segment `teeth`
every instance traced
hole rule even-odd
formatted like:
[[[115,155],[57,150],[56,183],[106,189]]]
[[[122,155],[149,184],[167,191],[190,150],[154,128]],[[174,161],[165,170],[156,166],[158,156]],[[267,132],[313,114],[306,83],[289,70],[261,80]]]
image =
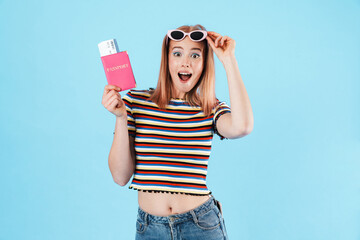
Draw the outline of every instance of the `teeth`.
[[[185,75],[192,75],[189,73],[180,73],[178,74]]]

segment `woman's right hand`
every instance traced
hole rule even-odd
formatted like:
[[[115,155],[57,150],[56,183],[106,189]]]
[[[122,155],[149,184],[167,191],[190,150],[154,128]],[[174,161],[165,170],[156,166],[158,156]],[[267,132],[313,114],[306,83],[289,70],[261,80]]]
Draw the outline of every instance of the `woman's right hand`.
[[[125,104],[121,98],[121,96],[118,92],[122,89],[118,87],[113,85],[106,85],[104,91],[102,99],[102,105],[109,111],[118,117],[122,117],[123,118],[127,117],[126,107]]]

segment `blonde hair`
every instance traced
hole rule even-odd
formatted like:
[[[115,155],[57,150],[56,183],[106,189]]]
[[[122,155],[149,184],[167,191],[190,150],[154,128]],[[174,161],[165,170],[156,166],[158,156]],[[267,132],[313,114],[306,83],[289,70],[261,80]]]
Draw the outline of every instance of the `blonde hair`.
[[[189,102],[192,105],[201,107],[205,115],[209,116],[216,103],[215,88],[215,69],[213,51],[206,39],[202,41],[204,48],[204,58],[203,71],[196,85],[189,92],[185,94],[185,100]],[[168,43],[166,44],[167,35],[163,38],[162,50],[159,77],[156,89],[151,91],[151,95],[150,100],[157,104],[163,110],[170,101],[173,88],[168,63],[169,46],[171,39],[168,39]],[[207,30],[202,25],[198,24],[193,26],[186,25],[176,28],[186,32],[190,32],[194,30]]]

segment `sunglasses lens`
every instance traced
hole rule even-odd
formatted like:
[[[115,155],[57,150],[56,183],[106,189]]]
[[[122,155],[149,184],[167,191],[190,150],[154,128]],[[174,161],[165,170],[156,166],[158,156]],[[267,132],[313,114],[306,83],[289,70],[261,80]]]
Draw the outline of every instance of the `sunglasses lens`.
[[[182,32],[178,31],[172,31],[170,35],[171,35],[171,37],[177,40],[179,40],[183,38],[184,34]]]
[[[193,40],[197,41],[203,38],[204,36],[205,35],[201,32],[199,31],[195,31],[191,33],[190,36]]]

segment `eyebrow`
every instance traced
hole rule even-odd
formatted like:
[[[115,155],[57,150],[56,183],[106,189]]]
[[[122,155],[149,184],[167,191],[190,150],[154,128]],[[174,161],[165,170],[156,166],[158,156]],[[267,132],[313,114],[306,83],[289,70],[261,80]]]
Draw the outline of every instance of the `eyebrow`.
[[[201,49],[199,48],[193,48],[190,50],[197,50],[201,51]],[[175,48],[179,48],[184,49],[182,47],[178,46],[174,46],[173,49]]]

